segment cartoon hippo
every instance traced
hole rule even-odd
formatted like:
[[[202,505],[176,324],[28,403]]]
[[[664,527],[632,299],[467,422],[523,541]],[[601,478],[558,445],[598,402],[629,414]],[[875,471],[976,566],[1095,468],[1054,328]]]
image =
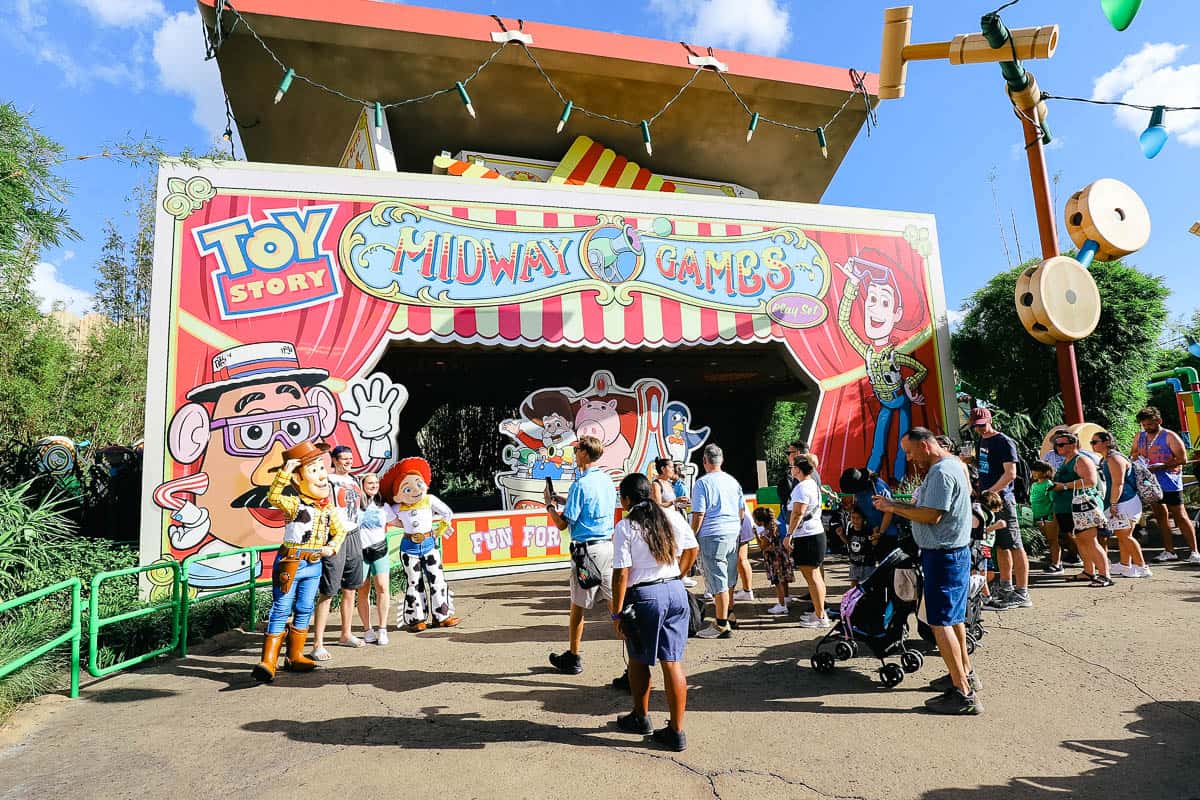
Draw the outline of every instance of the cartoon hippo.
[[[624,473],[625,463],[631,454],[632,449],[630,443],[621,432],[620,416],[617,411],[617,401],[613,399],[608,401],[586,400],[582,401],[575,417],[575,432],[577,436],[592,436],[600,440],[604,447],[604,452],[596,465],[608,471]]]

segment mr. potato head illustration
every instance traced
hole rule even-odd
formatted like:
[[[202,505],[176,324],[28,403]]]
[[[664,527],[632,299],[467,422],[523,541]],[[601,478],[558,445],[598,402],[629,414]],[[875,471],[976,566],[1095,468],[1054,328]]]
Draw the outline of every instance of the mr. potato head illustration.
[[[196,473],[164,483],[154,491],[155,504],[171,513],[168,536],[174,554],[178,556],[199,546],[195,553],[213,554],[244,547],[280,543],[286,521],[281,511],[268,505],[267,493],[283,451],[300,443],[329,438],[339,421],[337,396],[322,383],[330,377],[326,369],[302,366],[293,344],[285,342],[260,342],[233,347],[218,353],[212,360],[212,380],[187,392],[187,403],[176,412],[168,428],[169,455],[179,464],[199,464]],[[350,426],[361,452],[369,458],[354,471],[379,471],[390,457],[398,418],[409,396],[406,389],[378,372],[363,381],[351,384],[352,407],[342,412],[339,418]],[[263,563],[253,554],[236,554],[194,562],[189,569],[189,585],[200,592],[235,585],[262,573]]]

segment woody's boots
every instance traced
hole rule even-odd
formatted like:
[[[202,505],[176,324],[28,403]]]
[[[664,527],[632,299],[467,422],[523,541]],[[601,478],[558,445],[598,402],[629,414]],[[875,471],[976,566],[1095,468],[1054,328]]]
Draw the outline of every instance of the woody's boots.
[[[259,682],[269,682],[274,679],[276,671],[278,658],[283,644],[284,632],[274,634],[265,634],[261,661],[252,669],[252,677]]]
[[[287,670],[303,672],[311,671],[317,666],[317,662],[305,655],[304,650],[308,633],[308,628],[298,629],[288,625],[287,630]]]

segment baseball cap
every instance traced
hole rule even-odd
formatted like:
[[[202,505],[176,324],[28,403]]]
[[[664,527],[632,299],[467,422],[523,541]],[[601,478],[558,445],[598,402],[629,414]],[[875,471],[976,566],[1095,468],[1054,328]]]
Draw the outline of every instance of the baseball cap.
[[[992,413],[988,408],[978,407],[971,410],[970,415],[970,422],[972,426],[979,424],[984,424],[992,422]]]

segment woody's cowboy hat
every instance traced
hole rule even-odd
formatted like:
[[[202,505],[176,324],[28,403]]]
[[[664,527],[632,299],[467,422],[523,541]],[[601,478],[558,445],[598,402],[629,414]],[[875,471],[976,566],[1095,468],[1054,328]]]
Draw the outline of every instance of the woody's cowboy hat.
[[[191,389],[186,396],[189,401],[203,402],[214,401],[223,393],[231,389],[271,382],[294,381],[304,388],[314,386],[330,376],[327,370],[316,368],[301,368],[294,345],[286,342],[259,342],[236,346],[217,353],[212,360],[212,381]]]
[[[330,450],[330,445],[323,442],[319,443],[305,441],[283,451],[282,456],[284,464],[293,459],[298,460],[302,466],[320,458]],[[268,471],[277,471],[283,468],[281,464]]]

